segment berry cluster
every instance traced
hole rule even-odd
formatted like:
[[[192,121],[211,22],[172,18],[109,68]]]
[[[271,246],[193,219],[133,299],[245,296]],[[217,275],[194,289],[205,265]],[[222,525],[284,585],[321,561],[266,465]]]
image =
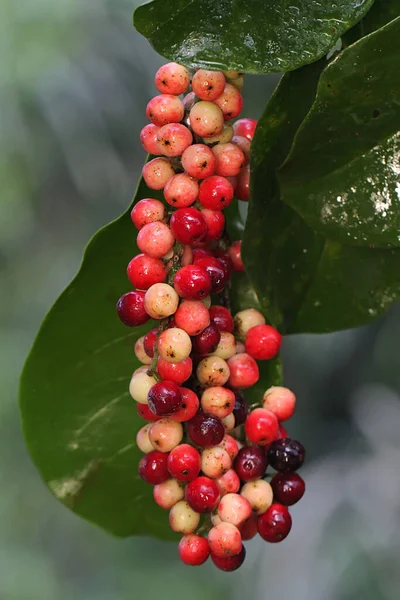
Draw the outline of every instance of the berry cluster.
[[[304,482],[296,472],[304,461],[304,447],[289,437],[282,423],[291,417],[295,408],[295,396],[288,388],[274,387],[267,390],[257,407],[249,407],[242,392],[256,384],[259,378],[258,360],[270,360],[278,354],[281,343],[280,333],[265,322],[263,315],[251,307],[232,316],[229,307],[229,282],[233,270],[244,271],[240,241],[231,243],[226,232],[224,211],[234,199],[249,200],[249,154],[257,121],[239,118],[232,126],[229,122],[240,114],[243,102],[241,92],[243,79],[240,73],[197,70],[192,78],[186,67],[170,62],[158,70],[154,81],[160,93],[148,103],[146,114],[151,122],[141,132],[142,145],[154,158],[145,164],[142,176],[151,190],[163,190],[164,201],[146,197],[135,204],[130,217],[138,230],[137,243],[141,253],[132,259],[127,268],[128,277],[134,288],[119,299],[117,309],[120,318],[127,326],[139,326],[154,318],[160,324],[135,342],[135,354],[143,365],[133,373],[129,388],[140,416],[148,422],[137,432],[137,445],[144,454],[139,464],[139,476],[154,487],[154,501],[169,512],[170,527],[183,535],[178,549],[183,563],[200,566],[210,556],[216,567],[226,571],[236,570],[246,558],[243,543],[258,534],[267,542],[280,542],[291,530],[291,518],[287,507],[296,503],[304,495]],[[273,476],[267,473],[268,463],[277,473]]]

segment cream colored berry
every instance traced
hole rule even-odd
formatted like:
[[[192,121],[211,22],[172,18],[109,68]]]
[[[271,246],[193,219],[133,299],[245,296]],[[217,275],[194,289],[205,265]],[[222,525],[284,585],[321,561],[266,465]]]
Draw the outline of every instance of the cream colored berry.
[[[146,292],[144,300],[144,306],[146,311],[149,316],[155,319],[160,320],[169,316],[175,313],[177,309],[179,301],[179,297],[173,287],[165,283],[158,283],[151,286]]]
[[[235,394],[230,390],[222,386],[213,386],[215,387],[210,387],[204,390],[201,397],[201,405],[204,411],[205,412],[221,418],[221,419],[232,413],[235,405]]]
[[[228,124],[224,124],[224,128],[223,128],[222,132],[214,136],[204,139],[204,143],[208,145],[212,145],[221,143],[221,144],[230,142],[234,136],[234,131],[232,125]]]
[[[192,343],[188,334],[182,329],[176,327],[172,327],[162,332],[158,339],[158,348],[159,356],[164,360],[171,363],[179,363],[189,357],[192,349]]]
[[[213,353],[213,355],[217,356],[226,360],[230,358],[236,354],[236,342],[234,337],[232,333],[226,332],[221,332],[221,336],[220,341],[216,349]]]
[[[254,511],[258,514],[262,514],[273,504],[273,491],[271,486],[266,480],[258,479],[260,480],[250,481],[244,485],[240,493],[249,503],[253,511]]]
[[[239,312],[235,315],[234,320],[236,330],[239,335],[244,338],[249,330],[253,327],[265,324],[265,319],[263,315],[257,310],[253,308],[249,308]]]
[[[190,125],[194,133],[201,137],[207,138],[218,135],[223,130],[224,120],[224,116],[222,111],[214,102],[206,101],[197,102],[191,109],[189,115]]]
[[[223,386],[228,381],[230,374],[229,367],[224,359],[214,356],[209,356],[200,361],[196,371],[198,380],[199,380],[200,384],[206,387],[219,386]]]
[[[169,452],[179,444],[183,437],[183,428],[181,423],[168,418],[163,418],[153,423],[149,431],[149,439],[154,449],[155,449],[161,452]]]
[[[155,449],[154,448],[149,438],[149,431],[152,426],[151,422],[140,429],[137,434],[136,438],[136,442],[138,447],[143,453],[147,453]]]
[[[134,347],[134,351],[137,358],[143,365],[147,365],[151,364],[152,360],[145,352],[143,343],[144,341],[144,336],[141,336],[136,342]]]
[[[155,485],[153,489],[153,496],[155,501],[158,505],[164,509],[170,510],[177,502],[181,501],[184,497],[184,486],[179,482],[175,479],[170,479],[162,483]]]
[[[133,399],[139,403],[147,404],[148,393],[152,386],[157,383],[156,379],[148,374],[148,366],[143,366],[136,370],[133,374],[130,383],[129,388],[129,392]]]
[[[205,476],[215,479],[223,475],[231,468],[232,464],[231,458],[230,458],[228,453],[221,447],[216,446],[214,447],[204,449],[201,456],[201,469]]]
[[[232,413],[221,419],[222,422],[224,426],[226,434],[227,433],[231,433],[235,428],[235,418],[233,414],[234,413]]]
[[[181,500],[172,507],[169,514],[169,520],[172,531],[187,534],[194,532],[198,527],[200,520],[200,515],[191,509],[187,501]]]

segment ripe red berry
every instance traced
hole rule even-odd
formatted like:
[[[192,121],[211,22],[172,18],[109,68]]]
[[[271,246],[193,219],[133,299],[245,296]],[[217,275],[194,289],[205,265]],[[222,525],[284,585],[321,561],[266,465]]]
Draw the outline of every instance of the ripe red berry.
[[[202,356],[205,355],[210,354],[215,351],[219,343],[221,338],[221,334],[218,328],[214,323],[209,323],[211,324],[207,327],[198,335],[192,340],[193,348],[194,352]]]
[[[254,358],[258,360],[268,360],[273,358],[278,354],[282,340],[281,334],[274,328],[266,324],[264,325],[259,325],[251,328],[247,333],[245,343],[245,348],[247,353]]]
[[[190,208],[181,208],[175,211],[172,216],[170,222],[171,231],[178,242],[185,244],[192,245],[203,240],[207,233],[207,225],[200,211],[194,208],[188,207]]]
[[[136,203],[131,212],[131,219],[137,229],[140,230],[145,225],[149,223],[163,220],[165,216],[165,208],[163,203],[156,199],[149,198],[145,198]]]
[[[182,387],[180,388],[181,394],[181,408],[170,416],[171,419],[180,422],[184,422],[188,421],[193,418],[196,414],[198,410],[200,402],[196,394],[189,388]]]
[[[267,466],[267,458],[264,451],[259,446],[246,446],[240,449],[234,463],[234,468],[241,480],[246,482],[258,479],[264,476]]]
[[[160,417],[159,417],[152,412],[147,404],[136,402],[136,407],[138,415],[149,422],[154,422],[160,419]]]
[[[288,438],[282,438],[284,439],[275,440],[268,449],[268,459],[272,467],[279,472],[291,472],[295,471],[301,467],[304,461],[305,455],[305,450],[301,443],[295,440]]]
[[[255,408],[248,416],[244,425],[246,436],[248,440],[261,446],[265,446],[268,445],[275,440],[278,430],[278,421],[274,413],[268,410],[261,408]]]
[[[263,407],[271,411],[276,415],[278,420],[281,421],[287,420],[291,418],[295,410],[296,400],[295,394],[289,389],[281,386],[273,386],[265,391],[263,398]],[[289,437],[284,434],[279,437]]]
[[[185,149],[192,144],[193,138],[190,130],[184,125],[180,123],[168,123],[160,128],[157,133],[157,138],[158,146],[163,155],[170,157],[176,157],[181,155]]]
[[[205,328],[209,326],[210,322],[209,312],[205,305],[200,301],[194,301],[184,300],[179,306],[175,314],[175,321],[177,326],[183,330],[190,336],[195,336],[200,334]]]
[[[159,332],[158,328],[153,328],[155,329],[150,330],[144,337],[143,343],[144,349],[147,355],[151,358],[153,358],[154,354],[155,346],[158,336]]]
[[[197,265],[202,267],[206,270],[210,277],[212,286],[211,289],[211,293],[216,294],[221,293],[225,287],[228,281],[228,277],[226,272],[221,263],[217,258],[211,257],[205,257],[196,261]]]
[[[217,160],[217,163],[215,173],[220,176],[227,177],[237,176],[245,165],[246,161],[246,158],[244,153],[239,146],[234,143],[226,143],[222,144],[218,144],[212,148]]]
[[[168,454],[154,450],[143,456],[140,461],[138,471],[141,478],[147,483],[154,485],[159,484],[165,481],[170,477],[167,466]]]
[[[181,393],[177,384],[172,381],[163,381],[153,385],[148,394],[148,404],[153,413],[159,416],[167,416],[176,412],[181,406]]]
[[[163,380],[167,380],[175,382],[180,387],[184,382],[188,380],[192,373],[193,366],[192,365],[192,360],[189,356],[184,360],[178,363],[174,363],[168,362],[160,357],[159,356],[157,363],[157,370],[159,377]]]
[[[224,331],[232,333],[234,329],[234,322],[232,316],[227,308],[220,306],[211,306],[209,310],[211,322],[217,326],[220,331]]]
[[[241,118],[236,121],[233,125],[235,135],[246,137],[248,140],[252,141],[255,131],[257,125],[257,121],[253,119],[247,118]]]
[[[243,545],[240,553],[235,555],[221,557],[211,553],[211,558],[213,562],[216,567],[223,571],[230,572],[237,570],[243,563],[245,559],[246,555],[246,551]]]
[[[223,210],[229,206],[233,200],[234,192],[233,188],[230,182],[224,177],[216,175],[212,175],[201,182],[199,189],[199,201],[202,206],[211,210]]]
[[[305,481],[296,473],[278,473],[271,479],[271,484],[274,494],[275,501],[285,506],[291,506],[297,503],[303,496],[305,492]]]
[[[188,482],[194,480],[199,474],[201,466],[201,458],[199,452],[194,447],[187,444],[180,444],[171,451],[168,457],[168,470],[171,476],[179,481]]]
[[[274,503],[268,508],[266,512],[259,516],[257,524],[259,535],[266,541],[272,543],[277,543],[284,540],[290,532],[292,524],[292,520],[288,510],[286,507],[280,504]]]
[[[207,225],[207,235],[204,241],[208,243],[220,239],[223,233],[225,225],[225,219],[224,214],[220,211],[215,211],[207,209],[202,209],[201,213]]]
[[[199,513],[203,513],[212,512],[218,505],[220,498],[218,487],[215,481],[207,477],[200,476],[188,483],[185,492],[185,498],[191,508]]]
[[[118,300],[117,307],[117,312],[120,319],[124,324],[130,327],[138,326],[144,324],[149,320],[149,316],[146,312],[144,306],[144,299],[145,293],[141,291],[131,291],[126,293]]]
[[[230,370],[229,385],[233,388],[241,390],[251,387],[257,383],[259,376],[259,369],[257,363],[251,356],[246,353],[241,353],[231,357],[228,361],[228,365]]]
[[[223,424],[220,419],[214,416],[199,413],[188,422],[188,433],[193,443],[201,447],[208,447],[218,445],[222,440],[225,434],[225,430]]]
[[[206,269],[195,264],[185,266],[178,270],[174,278],[174,287],[180,297],[190,300],[201,300],[209,295],[211,291],[211,279]]]
[[[203,564],[208,558],[210,553],[207,539],[201,536],[193,534],[189,534],[182,537],[179,544],[179,556],[183,563],[192,566],[197,566]]]
[[[140,136],[140,140],[143,147],[146,152],[153,155],[160,155],[161,153],[158,143],[157,139],[157,135],[160,128],[152,123],[145,126],[141,131]]]
[[[228,254],[231,260],[233,265],[233,269],[238,272],[244,272],[245,268],[241,256],[241,239],[232,243],[228,250]]]
[[[127,268],[127,274],[132,285],[140,290],[146,290],[152,285],[156,283],[161,283],[165,281],[167,275],[165,267],[161,260],[144,254],[139,254],[130,261]]]

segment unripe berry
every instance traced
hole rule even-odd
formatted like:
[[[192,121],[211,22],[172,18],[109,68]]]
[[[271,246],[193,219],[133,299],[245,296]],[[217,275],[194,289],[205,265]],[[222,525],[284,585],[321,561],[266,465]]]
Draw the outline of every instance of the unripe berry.
[[[228,123],[224,123],[223,130],[218,134],[214,136],[210,137],[204,139],[204,143],[208,145],[212,145],[221,143],[221,144],[230,142],[234,135],[234,131],[232,125]]]
[[[210,553],[207,539],[198,535],[190,534],[183,537],[182,538],[179,543],[179,554],[181,561],[185,564],[192,566],[198,566],[206,562]]]
[[[188,300],[201,300],[209,295],[211,288],[211,279],[208,273],[203,267],[196,265],[188,265],[178,270],[174,278],[174,286],[179,295],[180,296]]]
[[[272,412],[262,408],[255,408],[248,416],[244,425],[246,436],[250,441],[261,446],[266,446],[270,444],[275,440],[278,430],[278,422],[276,416]]]
[[[198,410],[199,406],[199,400],[196,394],[188,388],[182,387],[180,389],[182,398],[181,403],[181,408],[169,417],[175,420],[181,422],[186,422],[193,418],[196,414]]]
[[[181,442],[183,435],[183,427],[180,423],[168,418],[163,418],[152,424],[149,433],[149,439],[154,449],[164,452],[169,452]]]
[[[301,467],[304,461],[305,455],[305,450],[301,443],[295,440],[288,438],[283,438],[273,442],[268,450],[268,459],[272,467],[276,470],[282,472],[290,472],[295,471]]]
[[[223,557],[217,556],[211,553],[210,555],[213,563],[219,569],[226,572],[231,572],[237,570],[243,563],[245,559],[246,555],[246,551],[243,545],[239,554],[231,556],[225,556]]]
[[[117,307],[117,314],[121,321],[126,325],[132,327],[145,324],[149,318],[145,309],[145,297],[144,292],[135,290],[126,293],[118,300]]]
[[[258,514],[262,514],[273,504],[273,491],[271,485],[266,481],[262,479],[260,479],[246,483],[243,487],[240,493],[247,500],[250,505],[252,510]]]
[[[236,354],[236,342],[234,337],[232,333],[226,332],[221,332],[221,338],[219,343],[216,349],[213,353],[214,355],[227,360]]]
[[[155,449],[150,440],[149,435],[150,428],[152,427],[152,424],[150,423],[141,428],[138,432],[136,436],[136,443],[141,452],[146,453],[150,452]]]
[[[146,115],[149,120],[156,125],[161,127],[169,123],[178,123],[183,119],[184,113],[184,106],[182,101],[174,95],[168,94],[162,94],[152,98],[147,105],[146,110]]]
[[[208,310],[201,301],[182,301],[175,314],[175,321],[177,326],[179,327],[191,336],[195,336],[201,333],[210,323],[209,311]]]
[[[139,254],[130,261],[127,268],[127,274],[129,279],[133,286],[141,290],[146,290],[152,285],[156,283],[161,283],[165,281],[167,275],[165,267],[162,261],[156,258],[143,254]]]
[[[196,262],[197,265],[202,267],[206,270],[210,277],[212,285],[211,290],[212,293],[215,294],[221,293],[224,289],[226,284],[228,283],[229,275],[226,271],[222,263],[219,259],[212,257],[206,257],[198,260]]]
[[[157,134],[157,140],[159,148],[162,154],[168,157],[176,157],[181,155],[184,151],[187,148],[192,144],[193,138],[191,132],[186,126],[179,123],[170,123],[160,128]]]
[[[200,515],[193,510],[186,501],[182,500],[177,503],[170,509],[169,520],[171,528],[173,531],[185,534],[193,533],[198,527],[200,520]]]
[[[296,400],[295,394],[287,388],[279,386],[273,386],[265,391],[263,398],[263,407],[268,410],[272,411],[276,416],[279,421],[284,421],[290,419],[295,410]]]
[[[148,162],[143,166],[142,173],[144,181],[149,188],[155,190],[162,190],[165,186],[171,177],[175,176],[175,172],[171,164],[167,158],[159,157],[160,158],[155,158]]]
[[[234,192],[232,185],[226,178],[219,175],[213,175],[208,177],[201,182],[199,189],[199,201],[203,207],[212,210],[223,210],[229,206],[233,200]]]
[[[129,392],[132,398],[137,402],[143,404],[147,404],[148,400],[148,394],[151,388],[157,383],[154,377],[148,374],[148,367],[141,367],[134,372],[131,379],[129,386]]]
[[[266,541],[272,543],[277,543],[284,540],[290,532],[292,524],[292,520],[288,510],[286,507],[280,504],[272,504],[267,511],[258,517],[258,530],[261,537]]]
[[[142,336],[135,342],[134,351],[137,358],[142,364],[147,365],[151,364],[151,359],[146,353],[144,347],[144,336]]]
[[[278,473],[271,479],[271,484],[275,500],[285,506],[291,506],[298,502],[303,496],[305,492],[305,484],[302,478],[296,473]]]
[[[218,515],[223,522],[229,523],[238,527],[248,519],[249,519],[252,514],[252,507],[246,498],[239,494],[233,493],[229,493],[222,498],[218,507]]]
[[[243,98],[240,92],[233,84],[227,83],[223,92],[214,102],[222,111],[224,120],[229,120],[238,116],[243,108]]]
[[[169,479],[162,483],[156,485],[153,489],[153,496],[155,501],[157,505],[166,510],[169,510],[178,502],[184,499],[184,489],[182,485],[175,479]]]
[[[225,449],[228,453],[232,461],[235,459],[239,451],[239,446],[237,440],[231,436],[227,434],[226,434],[223,439],[219,444],[219,446]]]
[[[211,354],[217,347],[220,340],[221,334],[218,328],[214,323],[209,323],[211,324],[207,327],[198,335],[193,339],[193,349],[196,353],[200,355],[204,355]]]
[[[157,363],[157,370],[159,377],[163,380],[167,380],[172,381],[176,383],[180,386],[186,381],[188,380],[192,373],[192,359],[189,357],[182,361],[178,363],[173,363],[166,361],[159,357]]]
[[[140,136],[140,140],[143,147],[146,152],[153,155],[159,155],[162,153],[159,147],[157,139],[157,135],[160,127],[151,123],[145,126],[141,131]]]
[[[159,320],[163,319],[174,314],[178,306],[179,298],[173,287],[164,283],[160,283],[152,286],[146,291],[144,302],[145,309],[147,313],[151,318]]]
[[[247,138],[237,135],[235,135],[232,139],[232,144],[239,148],[242,152],[245,158],[245,163],[244,161],[243,167],[248,164],[249,164],[250,160],[251,152],[251,143]]]
[[[246,309],[237,313],[234,318],[234,322],[235,328],[239,336],[245,338],[247,334],[250,329],[256,326],[265,324],[265,319],[263,315],[257,310],[253,308],[249,308],[251,309]]]
[[[199,188],[197,181],[191,177],[184,173],[180,173],[175,175],[169,180],[164,189],[164,196],[168,204],[176,208],[184,208],[192,205],[195,201],[197,199]]]
[[[181,444],[175,447],[170,453],[168,459],[168,470],[172,477],[182,482],[188,482],[194,480],[199,474],[201,466],[201,458],[199,452],[193,447],[188,444]]]
[[[201,137],[205,138],[217,135],[219,133],[223,130],[224,120],[224,116],[222,111],[214,102],[204,101],[197,102],[191,109],[189,116],[191,127],[195,134]]]
[[[190,85],[190,73],[184,66],[174,62],[170,62],[160,67],[156,73],[155,78],[155,85],[160,92],[164,94],[172,94],[177,96],[184,93]]]
[[[139,416],[145,420],[149,422],[153,422],[157,421],[160,417],[154,415],[147,404],[136,403],[136,409]]]
[[[200,211],[194,208],[190,207],[188,208],[181,208],[175,211],[172,216],[170,222],[171,230],[176,240],[180,242],[180,243],[192,245],[203,240],[207,233],[207,225]]]
[[[131,212],[131,218],[136,228],[139,230],[145,225],[152,222],[161,221],[165,218],[165,207],[163,203],[156,199],[147,198],[141,200],[135,204]]]
[[[236,121],[233,125],[235,135],[246,137],[250,142],[253,139],[255,131],[257,125],[257,121],[253,119],[247,118],[243,118]]]
[[[221,95],[224,90],[226,82],[224,75],[221,71],[212,71],[200,69],[193,74],[192,83],[192,88],[194,93],[202,100],[206,100],[213,101]]]
[[[206,387],[223,386],[228,381],[230,374],[230,370],[228,364],[221,358],[215,356],[211,356],[203,359],[198,365],[196,373],[200,384]]]
[[[148,396],[148,404],[153,413],[161,417],[170,415],[176,412],[181,406],[181,393],[179,388],[176,383],[169,381],[162,381],[153,385],[149,391]]]
[[[216,481],[221,497],[225,496],[226,494],[239,492],[240,486],[240,480],[234,469],[231,468],[224,474],[220,477],[216,479]],[[213,521],[213,525],[218,524]]]
[[[140,250],[145,254],[151,257],[160,259],[171,250],[174,244],[174,237],[168,225],[161,222],[154,222],[145,225],[139,232],[137,238],[137,244]]]
[[[192,344],[189,335],[184,330],[177,327],[173,327],[163,331],[160,335],[157,343],[159,355],[165,361],[172,363],[178,363],[188,358],[192,349]]]
[[[221,386],[207,388],[202,394],[201,399],[201,404],[202,408],[207,414],[211,414],[222,419],[232,412],[235,404],[235,394],[230,390]]]
[[[232,461],[227,452],[219,446],[204,449],[201,456],[201,469],[204,475],[213,479],[216,479],[226,473],[232,467]]]
[[[258,365],[252,357],[245,353],[241,354],[236,354],[227,361],[230,372],[229,385],[233,388],[240,390],[246,389],[256,384],[259,378],[259,372]]]
[[[188,434],[195,445],[202,447],[210,447],[219,444],[222,440],[225,434],[224,427],[220,419],[211,415],[206,415],[200,412],[193,417],[188,423]]]
[[[241,480],[246,482],[261,478],[265,473],[267,466],[267,459],[264,450],[257,446],[246,446],[240,449],[234,463],[234,468]]]
[[[278,354],[282,340],[281,334],[274,328],[268,325],[259,325],[250,329],[247,333],[245,343],[246,352],[254,358],[258,360],[268,360],[273,358]]]
[[[238,199],[244,201],[248,201],[250,196],[250,165],[246,165],[242,170],[238,177],[237,184],[235,190],[235,194]]]
[[[202,207],[201,213],[206,223],[207,227],[207,235],[204,242],[208,243],[212,242],[221,238],[223,234],[225,226],[225,219],[224,214],[220,211],[215,211],[203,208]]]
[[[181,159],[183,167],[187,174],[197,179],[204,179],[214,174],[216,163],[216,159],[212,150],[203,144],[195,144],[186,148],[183,153]]]
[[[214,156],[215,154],[217,160],[216,171],[216,175],[225,177],[238,175],[243,167],[245,166],[246,160],[244,153],[238,146],[232,143],[228,143],[224,144],[219,144],[213,148]]]
[[[205,513],[212,512],[218,505],[220,498],[217,484],[211,479],[204,476],[200,476],[188,483],[185,492],[185,498],[191,508],[199,513]]]
[[[230,433],[234,430],[235,426],[235,418],[233,414],[233,412],[222,419],[222,422],[224,427],[225,433]]]
[[[238,272],[244,272],[245,268],[241,256],[241,239],[232,243],[228,250],[228,254],[231,259],[233,265],[233,269]]]
[[[234,524],[223,522],[212,528],[209,533],[208,538],[209,545],[212,555],[219,557],[225,557],[239,554],[242,547],[242,541],[239,529]]]
[[[210,311],[210,316],[211,322],[215,324],[221,332],[224,331],[232,333],[234,329],[234,322],[232,317],[228,309],[224,307],[220,306],[211,306]]]
[[[147,483],[153,485],[159,484],[167,480],[169,477],[167,466],[168,455],[158,451],[153,450],[141,458],[138,468],[139,476]]]

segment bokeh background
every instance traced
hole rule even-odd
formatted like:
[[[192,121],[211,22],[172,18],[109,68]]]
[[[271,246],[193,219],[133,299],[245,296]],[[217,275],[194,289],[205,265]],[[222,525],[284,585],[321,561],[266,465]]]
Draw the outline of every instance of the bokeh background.
[[[144,157],[137,135],[145,122],[144,107],[155,90],[151,80],[161,60],[131,26],[131,14],[138,2],[129,0],[0,0],[0,497],[0,600],[121,600],[141,598],[172,600],[279,599],[286,600],[396,600],[400,597],[400,407],[399,306],[371,326],[325,336],[297,336],[285,341],[286,382],[298,393],[298,410],[290,431],[307,445],[310,460],[303,472],[308,488],[305,499],[293,509],[294,525],[290,538],[279,546],[250,543],[247,564],[236,574],[222,574],[209,565],[193,570],[179,565],[175,546],[144,537],[119,541],[77,518],[56,502],[42,483],[29,458],[21,434],[17,401],[18,375],[43,316],[77,270],[88,238],[101,226],[120,214],[130,202]],[[257,117],[278,78],[248,76],[245,89],[246,116]]]

